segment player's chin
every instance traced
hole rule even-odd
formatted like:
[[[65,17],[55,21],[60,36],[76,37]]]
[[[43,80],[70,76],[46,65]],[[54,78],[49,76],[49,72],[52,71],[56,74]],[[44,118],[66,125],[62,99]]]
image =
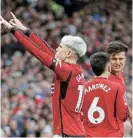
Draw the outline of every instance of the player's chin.
[[[122,70],[122,68],[115,68],[114,71],[117,72],[121,72]]]

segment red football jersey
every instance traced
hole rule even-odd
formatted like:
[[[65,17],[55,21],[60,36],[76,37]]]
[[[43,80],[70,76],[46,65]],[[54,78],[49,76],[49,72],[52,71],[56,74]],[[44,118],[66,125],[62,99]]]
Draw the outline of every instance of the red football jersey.
[[[119,86],[120,84],[122,88],[124,93],[123,94],[124,96],[126,89],[124,80],[123,73],[121,71],[118,76],[117,76],[112,73],[110,75],[108,79],[119,84]]]
[[[18,41],[33,55],[40,60],[43,64],[51,69],[55,72],[55,74],[52,85],[51,86],[52,100],[53,120],[53,126],[54,134],[65,134],[71,136],[83,136],[85,135],[85,131],[83,125],[83,124],[80,118],[81,110],[83,104],[84,96],[84,85],[85,81],[84,76],[81,69],[79,65],[75,64],[68,64],[63,62],[59,60],[54,57],[54,51],[43,41],[39,39],[39,37],[34,34],[35,33],[29,32],[27,33],[28,37],[23,34],[20,30],[16,30],[18,31],[13,32]]]
[[[123,91],[123,97],[126,93],[126,89],[124,79],[123,74],[121,71],[117,77],[115,74],[111,73],[109,77],[109,81],[110,80],[117,83],[122,87]],[[123,122],[119,120],[118,123],[119,121],[119,126],[120,130],[116,133],[120,133],[123,137],[124,133],[124,123]]]
[[[119,127],[117,119],[118,117],[121,121],[125,121],[128,117],[129,114],[127,105],[125,105],[124,99],[122,94],[123,92],[123,90],[118,84],[111,81],[105,78],[100,77],[96,77],[86,83],[85,88],[85,95],[83,107],[83,121],[86,132],[86,136],[100,137],[115,136],[119,136],[115,134],[115,131],[119,130]]]
[[[64,81],[61,81],[59,76],[55,74],[52,85],[51,90],[52,95],[53,117],[53,122],[54,134],[59,134],[64,133],[71,136],[84,136],[85,134],[84,128],[80,118],[81,110],[83,104],[84,94],[84,78],[81,70],[79,66],[77,65],[68,65],[68,67],[66,67],[64,71],[64,75],[69,73],[68,79]],[[63,71],[63,67],[62,65],[62,69]]]

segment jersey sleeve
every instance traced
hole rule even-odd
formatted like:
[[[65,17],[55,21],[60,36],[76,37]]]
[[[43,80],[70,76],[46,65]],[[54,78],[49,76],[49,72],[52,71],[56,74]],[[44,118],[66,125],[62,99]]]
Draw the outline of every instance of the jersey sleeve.
[[[73,69],[72,68],[70,65],[71,64],[68,64],[56,58],[54,58],[52,64],[50,68],[51,68],[62,81],[66,81],[64,80],[68,79],[69,75],[71,74]]]
[[[55,54],[55,50],[47,44],[47,42],[42,40],[40,37],[29,29],[28,29],[23,33],[28,37],[37,45],[42,49],[42,51],[46,52],[47,54],[53,56]]]
[[[124,101],[124,97],[123,93],[124,93],[122,88],[119,86],[118,89],[116,97],[116,115],[120,120],[124,122],[125,121],[128,119],[129,115],[129,111],[128,106],[125,100]]]
[[[25,49],[38,59],[46,66],[54,71],[56,74],[57,75],[59,76],[60,80],[65,81],[68,77],[70,74],[72,70],[69,64],[63,62],[55,58],[54,55],[50,55],[43,51],[42,50],[39,46],[38,48],[38,45],[37,45],[26,36],[25,36],[21,30],[17,30],[15,31],[13,30],[12,32],[16,38],[25,48]]]

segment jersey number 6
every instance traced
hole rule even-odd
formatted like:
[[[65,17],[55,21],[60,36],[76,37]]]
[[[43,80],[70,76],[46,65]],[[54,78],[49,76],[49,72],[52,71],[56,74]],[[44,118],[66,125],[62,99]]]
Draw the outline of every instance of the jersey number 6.
[[[88,119],[89,119],[91,123],[95,124],[99,124],[100,123],[104,120],[105,116],[104,110],[100,107],[97,106],[98,100],[99,102],[99,97],[95,97],[88,111]],[[93,114],[96,112],[100,113],[98,114],[100,115],[96,118],[94,118]]]

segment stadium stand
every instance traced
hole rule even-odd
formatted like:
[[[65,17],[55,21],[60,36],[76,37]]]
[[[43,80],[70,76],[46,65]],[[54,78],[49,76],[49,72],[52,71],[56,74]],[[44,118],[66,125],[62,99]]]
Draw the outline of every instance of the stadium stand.
[[[81,1],[79,0],[75,0],[75,3],[70,0],[59,1],[45,0],[1,0],[1,14],[5,19],[9,21],[11,17],[10,12],[13,11],[16,16],[27,26],[32,30],[38,34],[41,38],[45,40],[55,49],[58,45],[60,40],[65,34],[69,34],[74,35],[76,34],[80,36],[85,40],[89,47],[88,48],[87,53],[79,62],[83,67],[86,80],[87,80],[93,76],[92,72],[90,68],[89,60],[89,56],[93,53],[99,51],[104,51],[108,43],[113,40],[120,40],[129,46],[129,51],[127,56],[127,60],[124,72],[127,90],[127,97],[130,107],[132,106],[132,36],[132,24],[131,26],[132,18],[131,20],[132,14],[131,9],[132,1],[128,0],[127,1],[113,0],[101,0],[97,2],[97,0],[85,0]],[[43,137],[52,136],[52,125],[51,102],[50,86],[53,73],[45,67],[36,59],[23,49],[13,36],[5,31],[1,30],[1,36],[1,97],[1,135],[7,137]],[[129,124],[128,120],[125,124],[125,136],[131,136],[129,129]],[[75,4],[75,9],[71,9],[74,7]]]

